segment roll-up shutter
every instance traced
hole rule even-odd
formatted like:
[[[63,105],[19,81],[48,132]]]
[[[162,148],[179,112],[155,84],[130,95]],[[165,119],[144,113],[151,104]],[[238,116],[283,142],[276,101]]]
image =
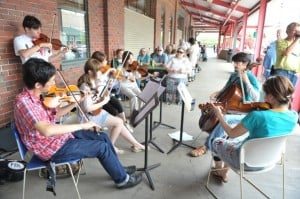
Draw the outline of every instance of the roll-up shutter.
[[[141,48],[146,48],[151,53],[153,52],[154,38],[154,19],[153,19],[141,14],[126,8],[125,9],[125,25],[124,42],[125,50],[129,50],[133,53],[135,58],[136,58]]]

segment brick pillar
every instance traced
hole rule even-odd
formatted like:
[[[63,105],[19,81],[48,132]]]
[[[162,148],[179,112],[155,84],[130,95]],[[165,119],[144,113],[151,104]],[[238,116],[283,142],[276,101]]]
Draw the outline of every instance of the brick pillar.
[[[119,48],[124,48],[124,1],[114,0],[112,0],[108,1],[104,0],[104,7],[106,8],[104,14],[104,33],[105,51],[109,58],[110,59],[112,58],[113,52],[114,51]]]

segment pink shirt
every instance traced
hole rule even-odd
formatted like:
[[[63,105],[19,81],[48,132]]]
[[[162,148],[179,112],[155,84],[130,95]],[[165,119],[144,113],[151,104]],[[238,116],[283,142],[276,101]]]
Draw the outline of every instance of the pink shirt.
[[[16,126],[20,134],[20,136],[27,149],[32,152],[40,158],[44,160],[48,160],[65,144],[68,139],[73,138],[72,133],[68,133],[64,134],[47,137],[45,136],[35,129],[34,125],[38,122],[44,121],[50,124],[55,124],[55,118],[56,110],[45,107],[40,99],[33,95],[32,91],[25,88],[16,98],[14,106],[14,118]]]

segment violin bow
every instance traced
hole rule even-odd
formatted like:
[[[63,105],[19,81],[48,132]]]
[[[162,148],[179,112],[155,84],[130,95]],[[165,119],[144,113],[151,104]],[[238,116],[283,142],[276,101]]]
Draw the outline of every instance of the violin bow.
[[[244,86],[242,78],[242,74],[239,70],[239,75],[240,79],[239,77],[240,81],[241,89],[242,91],[243,103],[246,103],[245,93]]]
[[[51,44],[53,36],[54,32],[54,26],[56,18],[56,12],[53,17],[52,31],[51,34],[49,43],[50,42]]]
[[[77,106],[79,110],[82,114],[84,118],[87,122],[90,121],[87,116],[85,112],[82,110],[78,101],[73,93],[74,92],[70,92],[72,96],[74,99]],[[60,70],[57,69],[58,74],[66,87],[67,87],[68,90],[71,91],[71,90],[65,79],[62,74]],[[95,127],[94,126],[94,131],[97,132],[97,128]]]

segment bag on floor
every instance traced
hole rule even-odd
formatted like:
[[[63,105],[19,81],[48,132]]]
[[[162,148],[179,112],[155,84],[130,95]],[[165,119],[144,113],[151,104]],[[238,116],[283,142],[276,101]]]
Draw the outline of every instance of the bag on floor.
[[[22,161],[5,159],[0,159],[0,181],[3,182],[14,182],[23,180],[23,177],[24,171],[26,167],[26,162]]]

